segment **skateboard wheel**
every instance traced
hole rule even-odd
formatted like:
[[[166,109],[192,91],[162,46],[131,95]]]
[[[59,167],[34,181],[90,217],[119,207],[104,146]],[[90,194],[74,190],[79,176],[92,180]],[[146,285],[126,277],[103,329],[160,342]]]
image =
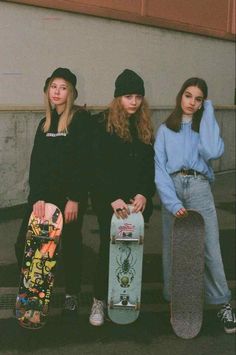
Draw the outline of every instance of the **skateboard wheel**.
[[[111,243],[114,244],[115,244],[116,240],[115,236],[113,236],[115,235],[111,236]]]
[[[28,239],[32,239],[31,238],[33,234],[33,232],[29,230],[28,232],[27,230],[26,239],[26,240]]]
[[[121,302],[123,306],[127,306],[128,302],[128,300],[127,299],[123,299],[125,300],[121,300],[123,301]]]
[[[140,310],[140,302],[137,302],[135,306],[135,310],[138,311]]]
[[[53,242],[56,244],[54,245],[58,245],[60,241],[60,239],[56,237],[57,238],[53,239]]]
[[[113,308],[113,301],[111,299],[108,305],[108,308],[111,309]]]
[[[139,238],[139,245],[142,245],[144,242],[144,236],[141,235]]]

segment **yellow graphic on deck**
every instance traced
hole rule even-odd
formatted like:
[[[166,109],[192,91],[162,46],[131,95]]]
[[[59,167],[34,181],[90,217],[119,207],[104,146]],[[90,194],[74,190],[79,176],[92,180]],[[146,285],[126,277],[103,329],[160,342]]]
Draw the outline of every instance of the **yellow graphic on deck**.
[[[34,257],[31,263],[30,269],[25,271],[25,282],[28,286],[28,287],[32,288],[37,285],[42,285],[44,282],[43,277],[47,276],[55,265],[57,261],[53,261],[45,260],[45,255],[43,256],[40,252],[39,250],[36,250]]]

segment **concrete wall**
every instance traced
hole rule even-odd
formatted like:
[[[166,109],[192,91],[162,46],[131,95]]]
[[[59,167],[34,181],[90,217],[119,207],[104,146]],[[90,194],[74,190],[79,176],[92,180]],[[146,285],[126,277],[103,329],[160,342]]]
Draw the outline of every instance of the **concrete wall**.
[[[134,24],[24,5],[4,2],[0,2],[0,165],[0,208],[17,205],[26,202],[28,185],[27,181],[29,161],[36,127],[43,113],[29,108],[43,105],[43,95],[42,91],[45,80],[57,66],[68,67],[78,75],[78,85],[79,97],[76,103],[92,106],[108,105],[113,96],[115,78],[125,68],[130,68],[139,72],[145,80],[146,95],[151,106],[155,107],[153,118],[156,127],[167,116],[168,110],[160,107],[171,107],[174,103],[176,94],[182,82],[191,76],[199,76],[205,78],[209,86],[209,95],[215,105],[220,105],[217,115],[226,144],[225,156],[214,164],[217,171],[234,169],[234,146],[235,118],[233,109],[223,109],[223,105],[232,105],[234,101],[235,71],[235,44],[228,41]],[[18,110],[16,106],[24,106],[26,111]]]
[[[37,105],[42,104],[42,89],[46,78],[57,66],[65,66],[71,68],[79,77],[79,96],[78,103],[86,103],[90,105],[105,105],[111,100],[114,88],[114,81],[116,77],[123,69],[128,67],[138,71],[145,80],[147,96],[151,105],[172,105],[177,91],[184,80],[191,76],[200,76],[205,78],[209,85],[209,94],[215,104],[222,105],[232,105],[234,98],[235,44],[232,42],[190,34],[112,20],[18,4],[4,2],[0,2],[0,86],[0,105]]]
[[[30,158],[35,132],[40,119],[43,117],[43,112],[29,111],[0,111],[0,183],[0,208],[8,207],[18,205],[26,202],[28,191],[28,175]],[[235,140],[234,136],[235,130],[235,114],[233,110],[227,109],[217,109],[216,114],[221,129],[222,135],[225,141],[225,153],[222,158],[214,162],[214,167],[215,171],[220,171],[235,169],[235,161],[234,157],[235,147]],[[160,124],[167,116],[171,108],[153,109],[153,122],[155,127],[155,131]]]

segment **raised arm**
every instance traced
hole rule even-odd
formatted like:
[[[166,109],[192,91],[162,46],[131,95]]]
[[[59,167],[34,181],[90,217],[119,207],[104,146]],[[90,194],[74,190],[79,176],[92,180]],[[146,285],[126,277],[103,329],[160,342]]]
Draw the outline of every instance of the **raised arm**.
[[[224,142],[220,136],[220,132],[219,127],[214,114],[214,109],[211,100],[205,100],[204,105],[204,110],[200,125],[199,136],[200,134],[199,145],[199,152],[203,159],[207,162],[212,159],[217,159],[223,155],[224,151]]]

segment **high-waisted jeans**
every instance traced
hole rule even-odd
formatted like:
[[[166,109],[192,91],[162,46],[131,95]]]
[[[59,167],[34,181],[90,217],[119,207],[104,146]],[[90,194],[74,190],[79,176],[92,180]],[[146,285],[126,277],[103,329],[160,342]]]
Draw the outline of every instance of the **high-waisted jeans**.
[[[223,266],[219,240],[219,230],[214,200],[209,182],[203,175],[192,176],[184,176],[180,174],[172,174],[172,178],[178,198],[182,201],[184,207],[188,209],[193,209],[199,212],[204,219],[205,225],[205,272],[204,276],[205,296],[206,303],[213,304],[221,304],[229,302],[231,298],[231,293],[228,287]],[[171,267],[171,245],[172,231],[174,216],[162,206],[163,248],[163,258],[164,298],[168,301],[170,301]]]

